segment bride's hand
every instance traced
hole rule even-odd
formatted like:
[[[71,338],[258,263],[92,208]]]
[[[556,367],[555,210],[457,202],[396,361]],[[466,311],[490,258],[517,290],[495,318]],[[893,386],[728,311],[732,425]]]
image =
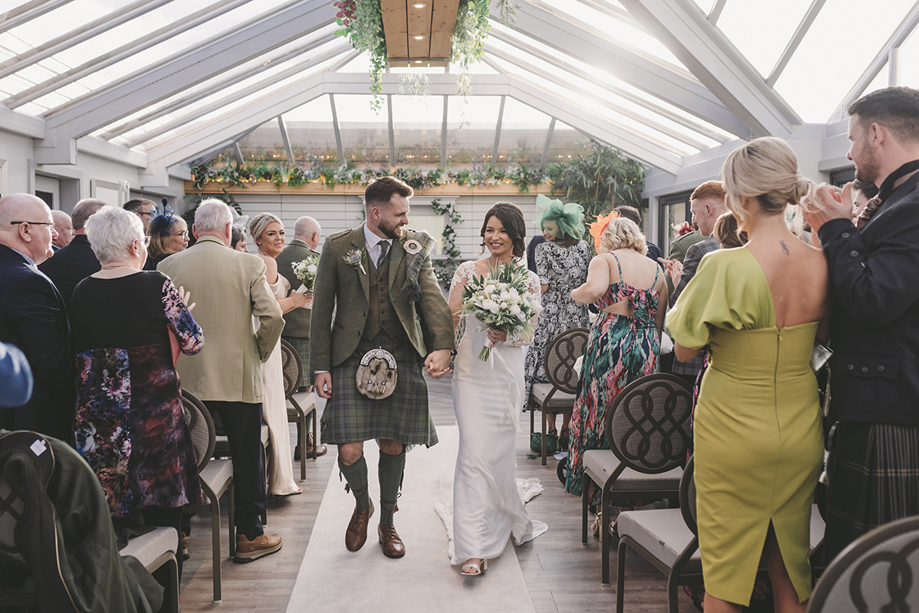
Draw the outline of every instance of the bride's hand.
[[[507,338],[507,331],[501,331],[490,328],[488,328],[486,332],[488,339],[492,346],[496,345],[499,342],[506,342]]]

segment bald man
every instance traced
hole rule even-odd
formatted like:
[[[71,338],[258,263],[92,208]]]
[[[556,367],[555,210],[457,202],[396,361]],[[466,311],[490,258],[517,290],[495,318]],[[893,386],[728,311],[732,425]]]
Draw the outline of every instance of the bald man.
[[[74,235],[74,229],[70,215],[60,210],[52,210],[52,217],[55,224],[55,230],[58,236],[52,242],[52,248],[55,252],[59,249],[69,245]]]
[[[33,397],[25,404],[14,408],[0,410],[0,428],[12,430],[31,430],[67,441],[71,440],[74,405],[74,357],[71,350],[70,333],[65,306],[60,294],[50,279],[36,267],[52,255],[51,244],[56,235],[51,211],[42,200],[29,194],[13,194],[0,199],[0,341],[15,345],[25,354],[34,377]]]
[[[276,259],[279,273],[289,281],[292,289],[296,290],[302,284],[292,270],[292,264],[303,260],[311,256],[320,254],[316,251],[320,241],[321,226],[313,217],[303,216],[296,220],[294,227],[294,237],[285,247]],[[311,310],[303,308],[295,309],[284,315],[285,325],[282,337],[297,349],[302,361],[304,376],[300,386],[308,386],[312,381],[310,370],[309,349],[310,325]]]

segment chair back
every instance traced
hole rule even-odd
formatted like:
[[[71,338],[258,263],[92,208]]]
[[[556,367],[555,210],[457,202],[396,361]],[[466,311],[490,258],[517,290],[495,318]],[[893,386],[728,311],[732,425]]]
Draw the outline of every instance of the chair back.
[[[680,493],[679,497],[681,513],[685,523],[690,530],[694,535],[698,535],[697,519],[696,496],[696,489],[694,481],[694,460],[691,455],[684,469],[680,484]]]
[[[644,473],[662,473],[684,465],[691,442],[690,421],[692,406],[692,391],[682,379],[670,374],[660,373],[641,377],[624,388],[616,398],[606,418],[605,432],[609,446],[625,467]]]
[[[203,403],[191,393],[182,389],[182,399],[188,426],[196,456],[199,474],[205,468],[213,455],[216,444],[216,430],[213,418]]]
[[[302,361],[296,349],[289,343],[281,338],[280,344],[282,355],[282,368],[284,383],[284,388],[285,398],[290,399],[297,391],[300,385],[302,378]]]
[[[880,612],[903,613],[919,611],[919,516],[914,516],[885,524],[863,535],[840,553],[830,564],[818,582],[812,595],[807,609],[808,613],[833,613]]]
[[[574,365],[578,358],[584,354],[588,339],[589,331],[585,328],[572,328],[560,334],[551,341],[544,356],[544,370],[547,378],[551,384],[563,392],[570,394],[575,394],[580,374],[574,369]]]

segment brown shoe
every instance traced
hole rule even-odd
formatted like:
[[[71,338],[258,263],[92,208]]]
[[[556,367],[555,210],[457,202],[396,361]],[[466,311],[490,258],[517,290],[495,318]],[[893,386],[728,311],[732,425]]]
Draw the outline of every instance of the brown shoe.
[[[382,526],[381,524],[378,528],[379,541],[382,547],[383,552],[386,557],[397,559],[405,556],[405,547],[403,542],[400,538],[393,525]]]
[[[369,508],[363,511],[354,510],[353,514],[347,529],[345,537],[345,541],[346,549],[353,552],[358,551],[366,543],[368,522],[374,511],[373,505],[371,501]]]
[[[276,552],[280,550],[282,545],[282,540],[280,536],[276,534],[263,534],[250,541],[243,534],[237,536],[236,550],[234,558],[234,562],[239,563],[247,563]]]

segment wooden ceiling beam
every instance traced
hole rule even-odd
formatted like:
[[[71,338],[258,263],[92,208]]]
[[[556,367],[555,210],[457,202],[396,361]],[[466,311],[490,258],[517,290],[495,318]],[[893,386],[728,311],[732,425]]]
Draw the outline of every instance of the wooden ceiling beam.
[[[391,58],[405,58],[409,57],[408,36],[408,27],[406,9],[406,0],[381,0],[382,17],[387,51],[387,55]]]

